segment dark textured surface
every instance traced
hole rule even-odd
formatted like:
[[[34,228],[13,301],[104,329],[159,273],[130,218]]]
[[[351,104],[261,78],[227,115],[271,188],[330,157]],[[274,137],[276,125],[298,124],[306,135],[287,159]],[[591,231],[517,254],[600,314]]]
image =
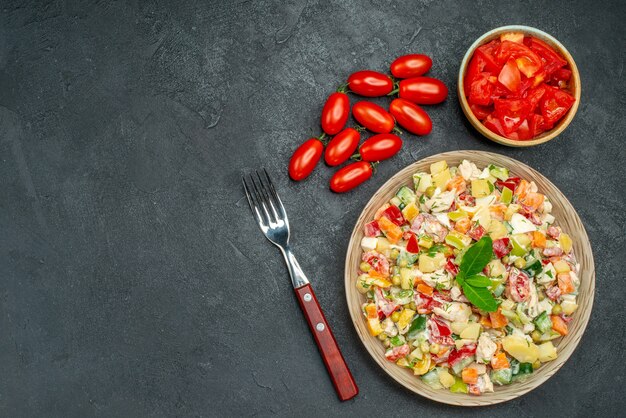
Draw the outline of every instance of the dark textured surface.
[[[447,1],[395,2],[168,2],[1,2],[0,17],[0,416],[58,416],[365,415],[616,416],[624,414],[624,277],[625,237],[624,139],[626,8],[622,2],[480,2],[471,7]],[[351,229],[369,196],[398,169],[424,156],[454,149],[483,149],[507,154],[541,171],[571,199],[587,228],[594,250],[597,272],[596,300],[589,327],[577,351],[561,371],[536,391],[506,404],[479,410],[453,408],[418,397],[393,382],[368,356],[351,325],[343,293],[343,259]],[[426,53],[435,59],[431,74],[444,80],[453,92],[445,104],[428,109],[436,128],[427,138],[408,137],[400,155],[382,164],[374,178],[352,194],[334,195],[326,187],[332,171],[321,165],[308,181],[296,185],[286,177],[286,165],[293,148],[318,130],[319,112],[326,96],[352,71],[365,68],[383,71],[396,55],[414,51]],[[473,40],[489,29],[513,22],[538,27],[557,37],[575,57],[582,77],[583,91],[579,113],[561,138],[533,149],[510,149],[487,142],[469,127],[461,112],[454,92],[460,59]],[[241,172],[263,165],[272,173],[292,220],[294,248],[313,285],[362,392],[355,400],[342,404],[337,400],[293,294],[280,254],[260,235],[242,195]]]

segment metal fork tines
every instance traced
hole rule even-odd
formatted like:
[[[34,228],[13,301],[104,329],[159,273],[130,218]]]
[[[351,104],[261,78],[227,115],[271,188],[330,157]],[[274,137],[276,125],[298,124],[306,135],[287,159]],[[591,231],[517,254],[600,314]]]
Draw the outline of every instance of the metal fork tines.
[[[242,178],[248,202],[260,228],[268,240],[277,246],[282,252],[289,270],[293,285],[296,288],[308,284],[308,280],[304,274],[293,254],[289,245],[289,236],[290,238],[288,217],[282,202],[276,191],[266,170],[262,168],[261,172],[255,170],[253,173]]]

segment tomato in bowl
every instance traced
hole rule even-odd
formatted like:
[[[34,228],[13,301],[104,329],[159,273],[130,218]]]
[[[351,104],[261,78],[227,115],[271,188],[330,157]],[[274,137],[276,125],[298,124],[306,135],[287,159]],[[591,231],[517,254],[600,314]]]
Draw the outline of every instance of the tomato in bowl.
[[[505,26],[491,31],[480,37],[469,49],[462,62],[459,74],[458,93],[462,108],[472,125],[482,134],[493,141],[509,146],[522,147],[535,145],[546,142],[556,137],[568,126],[577,110],[580,99],[580,79],[576,65],[568,51],[553,37],[537,29],[524,26]]]

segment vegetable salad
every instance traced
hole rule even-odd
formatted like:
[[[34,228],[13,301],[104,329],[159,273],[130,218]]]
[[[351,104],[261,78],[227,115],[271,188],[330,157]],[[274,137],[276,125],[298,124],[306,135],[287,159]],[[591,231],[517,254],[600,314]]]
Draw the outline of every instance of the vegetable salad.
[[[526,378],[544,363],[557,358],[557,350],[551,341],[568,333],[568,324],[577,308],[576,296],[579,285],[579,266],[572,252],[572,239],[555,222],[549,198],[539,192],[535,183],[511,176],[506,168],[492,165],[481,169],[466,159],[459,166],[450,168],[445,160],[430,165],[430,171],[413,174],[414,187],[402,186],[391,200],[378,209],[373,220],[366,224],[361,245],[363,252],[358,270],[357,289],[366,296],[363,311],[370,335],[377,337],[385,347],[387,360],[410,370],[432,388],[476,395],[494,391],[494,385],[506,385]]]

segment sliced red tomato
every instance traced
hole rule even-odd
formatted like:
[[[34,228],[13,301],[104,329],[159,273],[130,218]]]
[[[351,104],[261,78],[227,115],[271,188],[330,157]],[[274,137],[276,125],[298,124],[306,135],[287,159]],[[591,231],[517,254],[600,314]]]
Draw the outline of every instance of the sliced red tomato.
[[[479,56],[484,62],[484,67],[482,71],[486,71],[491,72],[495,74],[500,70],[501,65],[499,65],[495,57],[495,53],[498,48],[500,44],[500,40],[494,40],[490,42],[477,48],[475,52],[475,56]]]
[[[525,39],[525,42],[533,52],[535,52],[542,59],[544,66],[551,70],[549,74],[559,68],[563,67],[567,65],[567,61],[560,55],[550,46],[545,42],[537,38],[530,37]],[[526,39],[530,40],[526,43]]]
[[[524,34],[520,32],[508,32],[500,35],[500,40],[503,41],[510,41],[516,43],[523,44],[524,38]]]
[[[550,125],[549,129],[545,124],[543,116],[538,114],[533,114],[528,118],[529,122],[529,125],[532,137],[536,137],[540,135],[544,132],[552,128]]]
[[[568,93],[555,87],[546,86],[547,90],[540,104],[541,113],[546,123],[553,125],[565,115],[575,102],[575,98]]]
[[[516,133],[519,140],[529,140],[533,138],[533,135],[528,119],[524,119],[517,129]]]
[[[473,81],[470,88],[469,93],[468,99],[471,104],[486,106],[492,103],[492,99],[493,85],[490,80],[490,77],[488,73],[481,73],[478,78]]]
[[[470,104],[470,108],[475,116],[480,120],[482,121],[483,120],[493,112],[493,107],[491,106],[483,106],[476,104]]]
[[[526,94],[526,99],[528,103],[528,108],[529,112],[534,112],[539,104],[546,90],[545,86],[540,85],[536,87],[529,90]]]
[[[498,76],[498,81],[507,88],[510,92],[516,92],[519,90],[521,82],[521,75],[515,60],[509,59],[503,67]]]
[[[472,82],[478,78],[484,67],[484,62],[481,58],[474,54],[468,65],[464,79],[464,84],[463,82],[465,96],[468,96],[469,94]]]
[[[484,126],[486,127],[493,132],[497,134],[502,136],[506,136],[506,134],[499,119],[498,118],[493,116],[494,115],[489,115],[483,122]]]
[[[385,352],[385,357],[386,355],[387,360],[395,362],[396,361],[407,356],[410,352],[411,350],[408,344],[404,344],[404,345],[391,348]]]
[[[415,235],[416,234],[411,234],[411,235],[407,243],[407,245],[406,249],[408,252],[416,254],[420,252],[420,250],[417,239]]]
[[[557,87],[566,87],[568,82],[571,78],[572,72],[568,69],[564,68],[560,68],[554,72],[549,79],[548,83]]]
[[[382,235],[382,233],[378,224],[378,220],[374,220],[364,225],[364,235],[367,237],[377,237],[381,235]]]
[[[528,115],[528,102],[523,99],[494,99],[494,115],[500,120],[503,131],[506,134],[510,134],[517,130],[517,128],[521,125]]]
[[[386,257],[382,254],[376,251],[372,250],[367,252],[362,255],[362,260],[368,264],[376,271],[384,277],[388,277],[390,273],[390,269],[389,262]]]
[[[384,210],[381,216],[383,216],[387,217],[390,221],[399,226],[400,226],[405,223],[404,217],[403,217],[402,213],[398,207],[394,205],[390,205],[387,209]]]
[[[468,237],[469,235],[473,240],[477,241],[479,240],[485,235],[486,231],[484,227],[480,225],[473,227],[468,233]]]
[[[525,45],[509,41],[503,41],[495,52],[495,57],[498,63],[502,65],[510,59],[514,59],[520,71],[527,77],[531,77],[541,69],[543,64],[539,55],[538,55]]]

